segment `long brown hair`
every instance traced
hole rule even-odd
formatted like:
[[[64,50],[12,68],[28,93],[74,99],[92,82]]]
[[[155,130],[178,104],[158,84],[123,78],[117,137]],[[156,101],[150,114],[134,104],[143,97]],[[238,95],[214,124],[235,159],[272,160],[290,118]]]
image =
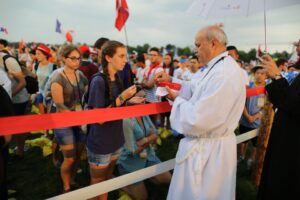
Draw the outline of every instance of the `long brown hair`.
[[[109,97],[112,102],[114,99],[112,92],[112,82],[109,75],[108,68],[108,61],[106,60],[106,56],[113,57],[115,54],[117,50],[117,48],[125,48],[125,46],[123,43],[116,41],[112,41],[114,40],[105,42],[101,49],[102,49],[101,56],[101,63],[103,71],[103,72],[106,76],[108,84],[109,92]],[[117,81],[119,89],[122,90],[123,90],[123,84],[117,72],[115,75],[115,80]]]

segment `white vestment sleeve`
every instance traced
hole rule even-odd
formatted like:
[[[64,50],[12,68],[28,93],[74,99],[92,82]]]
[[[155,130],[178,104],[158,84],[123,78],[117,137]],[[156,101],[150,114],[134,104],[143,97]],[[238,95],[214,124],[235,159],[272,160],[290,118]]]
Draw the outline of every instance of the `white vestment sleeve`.
[[[176,83],[181,84],[181,88],[179,94],[179,96],[187,100],[191,98],[192,94],[192,82],[190,81],[184,81],[173,77],[172,80],[173,83]]]
[[[185,135],[198,136],[205,136],[224,124],[228,115],[233,106],[233,102],[232,98],[237,98],[233,95],[237,95],[233,87],[232,88],[233,83],[228,83],[231,81],[223,76],[225,75],[218,75],[211,78],[208,82],[209,82],[202,91],[201,94],[197,94],[189,100],[187,100],[179,96],[176,98],[173,105],[170,119],[171,121],[172,128],[181,133]]]

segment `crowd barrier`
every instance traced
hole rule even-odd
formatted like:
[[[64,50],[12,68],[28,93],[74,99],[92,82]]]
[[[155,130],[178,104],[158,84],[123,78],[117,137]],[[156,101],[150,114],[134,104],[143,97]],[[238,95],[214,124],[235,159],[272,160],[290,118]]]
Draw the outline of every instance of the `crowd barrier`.
[[[49,200],[80,200],[87,199],[109,192],[119,189],[132,184],[152,177],[171,170],[174,169],[175,163],[175,158],[170,160],[166,161],[156,165],[139,170],[131,173],[96,184],[89,186],[64,194],[50,198]],[[237,136],[237,144],[248,140],[256,137],[258,133],[258,128],[249,132]]]
[[[114,108],[107,108],[88,110],[73,112],[56,113],[39,115],[32,115],[9,117],[0,117],[0,135],[20,134],[26,132],[74,126],[99,122],[104,122],[121,119],[140,116],[157,114],[171,111],[171,107],[168,102],[156,103]],[[125,175],[96,184],[71,192],[51,198],[52,200],[86,199],[121,188],[128,185],[144,180],[157,175],[173,169],[175,163],[174,158],[156,165]],[[237,136],[237,144],[257,136],[257,129],[241,135]],[[258,87],[256,88],[247,89],[247,97],[266,93],[264,87]]]
[[[161,103],[156,103],[123,107],[111,108],[105,108],[72,112],[54,113],[50,114],[36,115],[16,116],[12,117],[0,117],[0,135],[20,134],[28,132],[58,128],[74,126],[99,122],[103,122],[110,121],[127,118],[148,115],[157,114],[171,111],[171,107],[168,102],[159,102]],[[265,93],[265,87],[258,87],[256,88],[247,89],[247,97],[251,96],[255,96]]]

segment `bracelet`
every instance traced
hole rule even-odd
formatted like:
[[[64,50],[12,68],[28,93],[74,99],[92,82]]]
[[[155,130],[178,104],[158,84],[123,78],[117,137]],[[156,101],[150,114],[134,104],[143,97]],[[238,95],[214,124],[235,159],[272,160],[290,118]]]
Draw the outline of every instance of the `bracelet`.
[[[122,92],[119,96],[119,98],[121,102],[122,105],[125,100],[122,94]]]

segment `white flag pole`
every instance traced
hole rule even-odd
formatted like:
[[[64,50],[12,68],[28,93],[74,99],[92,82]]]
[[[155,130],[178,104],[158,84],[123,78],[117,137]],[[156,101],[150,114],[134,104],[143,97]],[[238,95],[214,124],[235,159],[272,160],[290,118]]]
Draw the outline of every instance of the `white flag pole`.
[[[129,61],[128,47],[129,43],[128,42],[128,38],[127,33],[126,24],[125,22],[124,27],[125,40],[126,44],[127,54],[128,63]]]
[[[265,53],[267,53],[267,34],[266,31],[267,33],[266,24],[266,0],[264,0],[264,35],[265,49]]]

